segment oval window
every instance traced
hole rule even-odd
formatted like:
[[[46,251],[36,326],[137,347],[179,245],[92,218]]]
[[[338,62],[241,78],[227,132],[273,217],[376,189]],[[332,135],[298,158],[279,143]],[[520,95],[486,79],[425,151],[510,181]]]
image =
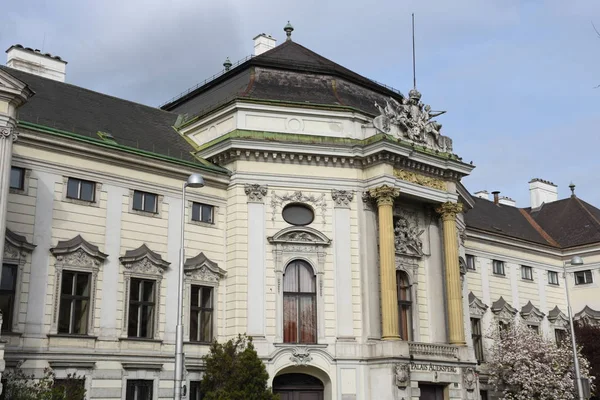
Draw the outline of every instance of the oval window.
[[[288,223],[292,225],[302,226],[310,224],[314,219],[314,213],[311,207],[306,205],[297,203],[292,203],[294,204],[289,204],[283,208],[282,215],[284,220]]]

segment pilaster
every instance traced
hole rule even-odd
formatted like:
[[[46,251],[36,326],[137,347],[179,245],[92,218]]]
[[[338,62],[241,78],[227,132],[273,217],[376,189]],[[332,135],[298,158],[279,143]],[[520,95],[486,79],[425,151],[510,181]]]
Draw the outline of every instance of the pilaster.
[[[393,208],[394,200],[400,194],[399,189],[384,185],[370,190],[369,194],[376,199],[378,207],[379,239],[379,247],[380,255],[379,259],[380,269],[381,302],[382,322],[382,340],[400,340],[399,329],[396,278],[394,229],[393,224]]]
[[[354,339],[353,319],[352,288],[352,266],[350,254],[350,245],[351,241],[350,230],[350,205],[354,197],[354,193],[350,191],[340,190],[332,190],[332,198],[334,201],[334,235],[333,239],[334,247],[336,298],[337,332],[337,339]]]
[[[461,286],[457,232],[456,217],[462,210],[462,204],[447,202],[439,206],[436,210],[441,216],[443,223],[443,233],[445,264],[447,311],[449,343],[462,345],[466,344],[465,340]]]

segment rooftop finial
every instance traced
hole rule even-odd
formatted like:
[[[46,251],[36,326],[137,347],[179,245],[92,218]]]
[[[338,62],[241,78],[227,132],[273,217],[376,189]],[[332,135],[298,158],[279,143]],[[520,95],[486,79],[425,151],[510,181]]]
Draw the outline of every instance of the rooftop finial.
[[[229,71],[231,68],[232,64],[229,58],[230,57],[227,57],[223,64],[225,71]]]
[[[415,46],[415,39],[414,18],[414,13],[412,13],[412,43],[413,73],[413,88],[416,92],[417,89],[416,82],[416,67]]]
[[[283,30],[286,32],[286,41],[291,41],[291,36],[292,32],[294,29],[289,20],[288,21],[288,22],[284,28]]]
[[[576,186],[572,181],[569,186],[570,189],[572,193],[572,195],[570,196],[575,197],[575,188]]]

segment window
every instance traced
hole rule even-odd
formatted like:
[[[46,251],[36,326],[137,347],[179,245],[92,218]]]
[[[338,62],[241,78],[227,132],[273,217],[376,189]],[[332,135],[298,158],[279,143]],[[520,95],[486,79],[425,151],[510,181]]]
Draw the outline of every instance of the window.
[[[62,278],[58,325],[58,333],[87,335],[88,330],[90,295],[91,274],[71,271],[62,271]]]
[[[521,273],[522,279],[527,280],[533,281],[533,272],[532,267],[526,266],[521,266]]]
[[[63,393],[60,399],[69,400],[85,400],[85,379],[69,378],[64,379],[54,379],[52,385],[55,390],[53,393],[58,389]]]
[[[406,273],[402,271],[396,271],[398,307],[399,317],[399,327],[401,339],[406,341],[411,340],[412,333],[411,314],[411,287]]]
[[[558,272],[552,271],[548,271],[548,283],[552,285],[559,285],[559,276]]]
[[[135,210],[147,212],[152,213],[157,213],[157,195],[155,194],[139,191],[135,190],[133,200],[133,209]]]
[[[190,325],[190,341],[197,342],[211,342],[213,338],[212,332],[213,322],[213,288],[204,286],[191,285],[191,302]]]
[[[190,381],[189,392],[189,400],[201,400],[201,394],[200,387],[201,381]]]
[[[590,270],[587,270],[583,271],[578,271],[574,273],[575,283],[576,285],[589,284],[593,282],[592,275],[592,271]]]
[[[505,275],[504,262],[502,261],[497,260],[493,260],[493,273],[496,275],[500,275],[504,276]]]
[[[466,262],[468,271],[469,270],[476,270],[475,263],[475,256],[467,254],[466,257]]]
[[[214,207],[210,205],[194,202],[193,201],[192,208],[192,221],[198,221],[212,224],[214,221]]]
[[[154,332],[155,293],[155,281],[135,278],[131,278],[130,285],[128,325],[128,337],[139,338],[153,338]]]
[[[567,336],[567,331],[563,329],[558,329],[558,328],[554,330],[556,343],[559,346],[561,346],[564,341],[566,340]]]
[[[288,223],[292,225],[299,226],[303,226],[311,224],[314,219],[314,212],[312,208],[304,204],[298,203],[293,203],[284,207],[282,212],[282,216],[284,220]]]
[[[126,391],[126,400],[152,400],[153,396],[153,380],[127,380]]]
[[[94,202],[95,198],[95,183],[90,181],[83,180],[74,178],[68,178],[67,187],[67,198],[91,202]]]
[[[15,298],[15,293],[17,274],[17,266],[9,264],[2,264],[2,274],[0,284],[0,308],[3,318],[2,331],[11,331],[13,320],[13,314]]]
[[[500,320],[499,322],[498,320],[498,325],[500,332],[507,331],[510,327],[510,323]]]
[[[316,278],[310,265],[305,262],[300,260],[292,261],[286,268],[283,278],[283,303],[284,343],[317,343],[316,286]]]
[[[483,362],[484,360],[483,347],[481,325],[481,320],[478,318],[470,318],[471,323],[472,339],[476,358],[478,362]]]
[[[483,400],[488,400],[488,392],[485,390],[480,390],[480,399]]]
[[[24,190],[25,174],[25,169],[23,168],[15,167],[11,167],[10,178],[10,189]]]
[[[532,330],[536,333],[539,334],[539,326],[535,325],[527,325],[528,328]]]

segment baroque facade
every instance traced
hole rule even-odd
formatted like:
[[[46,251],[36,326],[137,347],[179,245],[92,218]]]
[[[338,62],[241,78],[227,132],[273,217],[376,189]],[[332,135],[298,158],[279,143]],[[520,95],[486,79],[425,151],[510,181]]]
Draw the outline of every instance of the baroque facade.
[[[172,399],[179,253],[182,223],[185,228],[184,326],[185,380],[189,398],[196,399],[205,354],[212,339],[223,341],[244,332],[251,336],[270,376],[270,385],[285,399],[398,399],[477,399],[488,396],[485,378],[485,331],[498,322],[522,320],[550,336],[565,328],[566,305],[560,273],[564,261],[574,254],[585,256],[586,264],[573,274],[574,306],[579,318],[596,321],[600,318],[597,283],[600,258],[600,211],[575,197],[525,209],[470,195],[460,181],[475,168],[460,159],[436,118],[443,113],[423,104],[416,88],[406,96],[337,65],[291,40],[292,27],[287,25],[287,41],[277,46],[269,35],[255,37],[256,56],[233,68],[226,62],[223,74],[155,109],[64,83],[65,63],[60,58],[18,46],[10,47],[8,67],[0,67],[0,250],[3,255],[2,294],[4,357],[7,369],[17,365],[37,375],[50,366],[59,380],[76,370],[91,399]],[[561,204],[572,217],[572,233],[563,236],[550,218]],[[190,173],[202,173],[206,187],[190,190],[183,205],[181,187]],[[535,180],[533,193],[547,193]]]

